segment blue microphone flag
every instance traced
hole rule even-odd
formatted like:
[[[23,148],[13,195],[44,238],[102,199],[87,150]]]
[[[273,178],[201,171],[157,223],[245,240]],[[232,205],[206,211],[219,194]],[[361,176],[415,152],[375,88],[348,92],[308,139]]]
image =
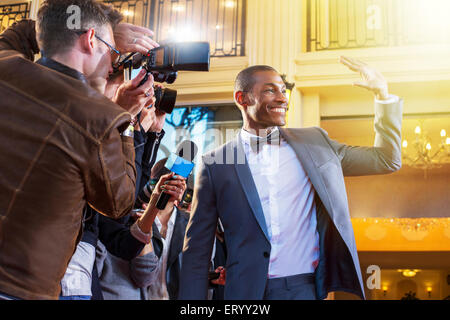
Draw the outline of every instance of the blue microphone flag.
[[[172,153],[169,157],[166,163],[165,167],[169,170],[173,172],[177,175],[181,176],[185,178],[188,178],[194,167],[194,163],[187,160]]]

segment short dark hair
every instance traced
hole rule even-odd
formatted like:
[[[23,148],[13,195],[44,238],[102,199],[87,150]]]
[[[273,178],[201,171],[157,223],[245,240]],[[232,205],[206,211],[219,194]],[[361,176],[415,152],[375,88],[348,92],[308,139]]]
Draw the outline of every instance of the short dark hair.
[[[39,45],[43,55],[50,57],[58,53],[62,53],[66,52],[71,48],[78,37],[74,29],[69,29],[68,22],[72,15],[71,11],[67,12],[70,6],[77,6],[80,10],[80,30],[86,30],[90,28],[96,28],[96,32],[102,33],[102,27],[109,24],[113,29],[123,18],[122,14],[109,5],[93,0],[45,0],[38,12],[38,26],[39,30],[38,39]]]
[[[247,68],[241,71],[237,76],[235,82],[235,92],[240,91],[247,92],[251,90],[252,90],[253,86],[254,86],[255,82],[253,75],[258,72],[270,71],[278,73],[278,71],[272,67],[271,66],[263,65],[256,65]]]

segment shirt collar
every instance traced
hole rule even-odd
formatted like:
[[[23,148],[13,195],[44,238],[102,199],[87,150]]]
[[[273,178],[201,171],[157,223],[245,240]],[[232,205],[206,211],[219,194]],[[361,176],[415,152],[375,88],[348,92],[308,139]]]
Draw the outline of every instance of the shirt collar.
[[[174,225],[175,223],[176,218],[177,214],[177,210],[175,206],[174,205],[173,213],[172,211],[171,218],[169,220],[169,225]]]
[[[80,72],[76,70],[58,62],[50,58],[46,57],[43,57],[36,62],[36,63],[42,65],[46,67],[54,70],[81,81],[85,84],[87,84],[87,80],[85,76]]]
[[[251,139],[258,138],[264,139],[262,138],[264,137],[260,137],[254,134],[247,131],[243,128],[242,128],[240,132],[240,135],[243,142],[249,145],[250,145],[250,143]],[[271,134],[277,131],[279,131],[279,128],[277,127],[275,127]]]
[[[174,225],[176,218],[177,214],[177,210],[175,206],[174,206],[173,210],[171,214],[171,216],[168,222],[168,227]],[[156,215],[155,222],[160,230],[160,227],[161,229],[162,225],[158,217]]]

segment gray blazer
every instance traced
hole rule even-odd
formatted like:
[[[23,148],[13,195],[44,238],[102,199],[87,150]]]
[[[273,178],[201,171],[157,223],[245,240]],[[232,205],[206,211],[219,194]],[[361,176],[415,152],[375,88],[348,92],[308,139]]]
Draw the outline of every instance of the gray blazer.
[[[157,275],[159,259],[154,252],[149,253],[143,256],[139,256],[129,261],[117,257],[108,252],[99,239],[97,244],[96,253],[96,261],[99,279],[103,296],[105,300],[148,300],[148,286],[152,284],[155,280]]]
[[[184,247],[179,299],[206,299],[208,286],[208,269],[217,221],[220,217],[225,230],[225,241],[228,254],[226,266],[227,272],[225,291],[225,299],[237,299],[258,300],[263,298],[266,284],[271,247],[260,200],[238,135],[236,139],[203,156],[196,180],[192,213],[187,228]],[[331,291],[344,291],[356,294],[364,300],[364,288],[349,211],[344,176],[370,175],[391,173],[401,168],[401,126],[403,101],[392,104],[375,104],[375,135],[374,147],[355,147],[344,145],[330,139],[325,131],[317,127],[296,129],[280,129],[281,133],[294,150],[299,160],[309,177],[316,191],[317,221],[320,251],[319,263],[315,271],[317,298],[324,299]]]

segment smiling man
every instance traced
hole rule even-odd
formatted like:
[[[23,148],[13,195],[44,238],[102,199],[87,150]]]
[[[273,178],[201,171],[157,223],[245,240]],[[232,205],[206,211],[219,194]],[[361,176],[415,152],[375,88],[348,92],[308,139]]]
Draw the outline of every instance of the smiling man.
[[[244,125],[243,129],[248,132],[253,132],[259,135],[263,135],[267,134],[266,129],[269,132],[277,126],[284,126],[286,123],[286,114],[288,101],[286,97],[286,86],[276,70],[267,66],[255,66],[242,71],[237,78],[235,86],[235,102],[241,111],[244,121]]]
[[[363,81],[354,84],[375,93],[375,142],[373,147],[354,147],[344,145],[330,139],[325,131],[319,128],[281,129],[285,125],[288,101],[285,94],[285,84],[277,71],[269,66],[252,66],[240,72],[235,83],[235,102],[242,113],[244,124],[236,139],[210,153],[203,156],[197,176],[191,217],[187,228],[183,254],[180,294],[180,299],[205,299],[208,286],[208,267],[218,218],[222,221],[227,252],[225,299],[265,300],[282,299],[288,300],[323,299],[332,291],[347,291],[364,298],[364,290],[345,190],[344,175],[365,175],[391,173],[401,168],[401,134],[402,100],[388,93],[387,82],[381,74],[363,63],[349,58],[341,58],[341,62],[352,70],[361,74]]]

